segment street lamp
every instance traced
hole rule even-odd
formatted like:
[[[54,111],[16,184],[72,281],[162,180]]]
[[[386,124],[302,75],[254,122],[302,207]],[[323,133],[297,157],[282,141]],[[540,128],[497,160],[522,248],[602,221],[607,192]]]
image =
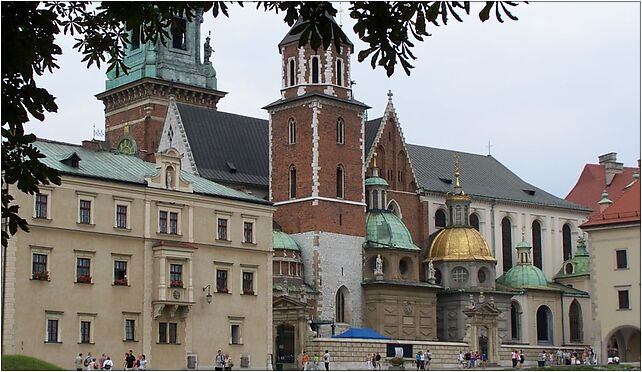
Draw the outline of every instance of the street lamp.
[[[208,285],[202,289],[204,292],[207,288],[207,291],[206,300],[208,304],[211,304],[212,300],[212,295],[210,290],[211,286],[212,285]]]

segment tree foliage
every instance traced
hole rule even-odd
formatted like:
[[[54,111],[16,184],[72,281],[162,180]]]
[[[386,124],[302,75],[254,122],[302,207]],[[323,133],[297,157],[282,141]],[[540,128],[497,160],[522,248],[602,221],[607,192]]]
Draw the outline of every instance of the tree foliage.
[[[34,118],[43,122],[46,113],[58,111],[55,99],[47,90],[37,86],[36,78],[47,72],[52,73],[58,68],[57,58],[63,53],[55,38],[61,34],[72,35],[76,41],[74,48],[82,54],[87,66],[106,64],[109,70],[126,73],[124,45],[130,43],[128,30],[140,28],[143,41],[166,44],[170,36],[169,31],[175,24],[175,17],[184,17],[190,20],[200,12],[210,12],[215,17],[222,14],[227,17],[229,6],[244,6],[245,3],[207,2],[110,2],[95,3],[73,2],[2,2],[2,136],[2,217],[9,228],[2,231],[2,245],[20,229],[28,231],[28,222],[19,215],[19,208],[8,189],[9,185],[16,184],[18,190],[31,194],[38,193],[40,184],[60,184],[60,174],[39,161],[44,157],[33,145],[36,138],[33,134],[24,134],[23,124]],[[357,53],[360,63],[369,57],[372,68],[382,67],[390,77],[399,63],[407,75],[414,66],[409,62],[416,59],[412,52],[414,42],[425,40],[429,27],[446,25],[451,17],[462,23],[462,14],[470,15],[471,2],[397,2],[350,2],[349,15],[356,21],[353,32],[370,47]],[[326,16],[336,16],[337,10],[332,2],[290,2],[269,1],[254,3],[259,10],[284,14],[284,21],[291,26],[301,17],[302,22],[291,30],[292,35],[300,34],[299,45],[310,44],[313,49],[335,47],[346,41],[346,36],[339,26]],[[517,2],[484,2],[479,17],[482,22],[494,15],[499,22],[504,22],[502,15],[513,20],[518,20],[510,11]]]

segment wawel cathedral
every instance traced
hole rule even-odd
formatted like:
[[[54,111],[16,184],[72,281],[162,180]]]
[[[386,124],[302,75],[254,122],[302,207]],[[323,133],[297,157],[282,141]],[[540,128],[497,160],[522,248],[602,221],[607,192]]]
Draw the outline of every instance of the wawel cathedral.
[[[521,348],[533,364],[541,350],[555,351],[559,348],[581,350],[592,344],[589,254],[580,227],[592,209],[563,200],[525,182],[493,157],[407,143],[392,92],[380,92],[387,105],[384,112],[367,114],[368,104],[355,99],[350,82],[354,48],[350,42],[323,51],[298,46],[299,35],[287,34],[279,43],[281,88],[274,87],[274,101],[265,104],[268,120],[218,111],[217,102],[227,94],[217,89],[217,77],[211,58],[210,37],[206,39],[201,57],[201,16],[175,29],[167,46],[136,42],[128,47],[125,62],[131,69],[128,75],[107,74],[106,91],[96,96],[105,103],[106,141],[120,156],[131,155],[157,164],[159,154],[179,153],[181,171],[262,200],[274,207],[271,236],[271,282],[271,326],[267,333],[267,355],[253,355],[253,368],[297,367],[302,352],[321,353],[330,347],[335,368],[360,366],[366,356],[342,352],[351,348],[344,339],[341,348],[332,347],[332,337],[350,328],[370,328],[393,343],[414,345],[414,350],[434,349],[436,365],[453,365],[460,350],[476,350],[487,355],[489,363],[510,365],[510,351]],[[216,226],[207,226],[213,235],[221,232],[227,220],[219,218]],[[198,332],[199,324],[188,322],[184,332]],[[214,354],[200,356],[201,364],[210,364]],[[213,246],[228,242],[220,235]],[[229,347],[213,345],[212,352]],[[212,285],[212,292],[228,290]],[[197,308],[183,315],[188,319]],[[386,354],[385,341],[379,351]]]

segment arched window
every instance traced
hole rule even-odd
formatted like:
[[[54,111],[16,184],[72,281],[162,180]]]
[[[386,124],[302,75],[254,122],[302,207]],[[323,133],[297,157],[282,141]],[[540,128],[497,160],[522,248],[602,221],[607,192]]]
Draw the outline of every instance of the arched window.
[[[395,214],[397,217],[402,218],[401,210],[399,204],[393,198],[388,204],[387,210]]]
[[[372,195],[372,208],[373,210],[380,209],[379,204],[379,191],[377,190],[373,190]]]
[[[532,226],[532,234],[533,256],[533,265],[543,270],[542,258],[542,254],[541,231],[541,224],[537,221],[533,221]]]
[[[570,337],[571,342],[579,343],[583,343],[583,328],[582,313],[581,308],[577,300],[573,300],[570,306],[569,313]]]
[[[439,227],[444,228],[446,227],[446,215],[444,211],[442,209],[438,209],[435,213],[435,227]]]
[[[520,333],[521,325],[521,310],[519,305],[515,302],[511,302],[510,314],[511,316],[511,338],[514,340],[520,340],[521,331]]]
[[[319,82],[319,58],[315,56],[315,57],[312,58],[312,83],[314,84],[318,84]]]
[[[343,70],[342,61],[339,59],[337,59],[336,64],[336,83],[338,86],[342,86],[343,84]]]
[[[503,267],[503,271],[506,272],[512,268],[512,250],[511,223],[509,219],[506,217],[502,219],[501,227],[502,241]]]
[[[349,292],[345,286],[341,286],[338,290],[335,297],[335,323],[344,323],[350,321],[349,316],[348,302],[348,298]]]
[[[344,144],[344,121],[342,118],[338,118],[337,121],[336,129],[337,139],[337,143],[342,144]]]
[[[549,307],[545,305],[543,305],[538,308],[536,315],[537,341],[540,344],[553,344],[553,326],[552,313]]]
[[[469,217],[470,225],[478,231],[480,231],[479,223],[479,218],[476,213],[473,213],[472,215],[471,213]]]
[[[344,169],[342,165],[338,165],[336,171],[336,188],[337,194],[336,194],[338,198],[344,198]]]
[[[296,69],[295,68],[295,63],[294,59],[291,59],[289,62],[289,86],[294,86],[295,84],[296,79],[295,74]]]
[[[292,199],[296,198],[296,186],[297,182],[296,177],[296,169],[294,165],[289,166],[289,198]]]
[[[288,128],[289,132],[288,143],[291,144],[295,144],[296,142],[296,123],[294,119],[290,118],[288,122]]]
[[[562,231],[563,249],[563,260],[566,260],[572,257],[571,235],[571,228],[569,224],[565,224],[563,227]]]

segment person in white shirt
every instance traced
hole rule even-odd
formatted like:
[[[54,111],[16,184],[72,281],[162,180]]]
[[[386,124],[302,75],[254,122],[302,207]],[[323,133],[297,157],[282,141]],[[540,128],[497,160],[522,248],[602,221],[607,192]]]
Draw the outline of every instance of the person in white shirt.
[[[325,352],[323,356],[323,359],[326,372],[327,371],[329,371],[330,355],[328,351],[329,350],[325,350]]]
[[[143,371],[146,370],[146,363],[147,365],[146,356],[143,354],[142,354],[139,361],[139,365],[138,369],[139,371]]]
[[[113,367],[113,361],[109,358],[111,357],[107,356],[106,359],[103,364],[102,368],[105,370],[111,370]]]

